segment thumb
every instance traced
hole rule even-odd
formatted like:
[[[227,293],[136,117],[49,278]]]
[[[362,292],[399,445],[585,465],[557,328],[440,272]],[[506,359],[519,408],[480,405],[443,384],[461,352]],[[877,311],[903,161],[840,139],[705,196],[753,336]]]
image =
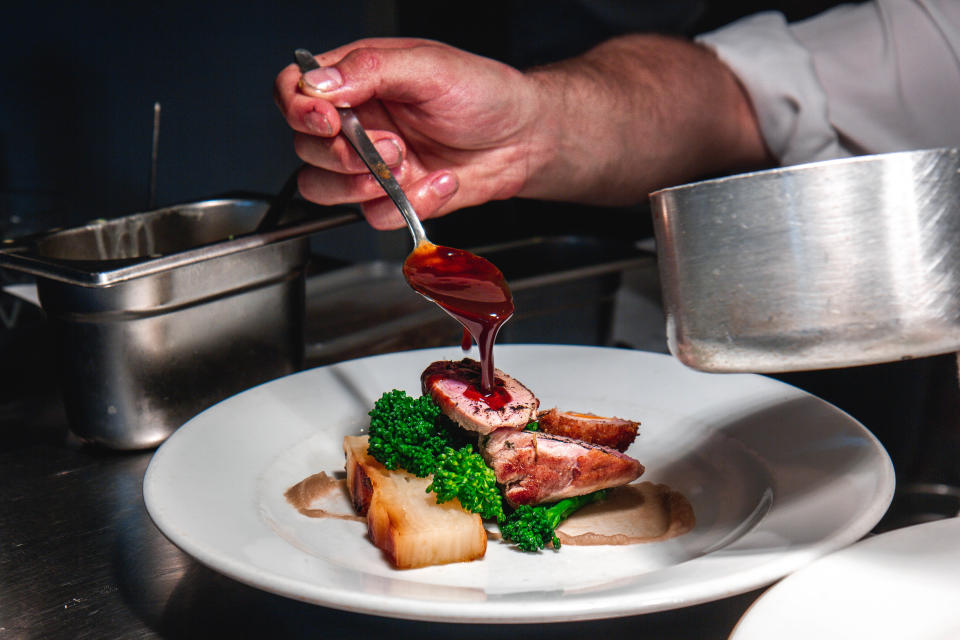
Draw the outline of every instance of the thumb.
[[[426,102],[441,95],[451,87],[455,55],[468,56],[472,55],[437,43],[420,41],[416,45],[401,47],[360,47],[350,50],[342,59],[331,65],[308,71],[301,77],[301,90],[308,95],[324,99],[339,107],[354,107],[372,99],[411,103]]]

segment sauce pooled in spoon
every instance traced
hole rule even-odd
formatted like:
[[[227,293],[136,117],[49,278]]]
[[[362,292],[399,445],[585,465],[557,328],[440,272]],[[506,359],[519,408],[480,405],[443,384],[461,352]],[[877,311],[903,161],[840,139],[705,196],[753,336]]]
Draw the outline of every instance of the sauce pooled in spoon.
[[[479,391],[488,405],[502,405],[510,398],[500,398],[494,383],[493,345],[500,328],[513,314],[514,308],[511,292],[500,270],[488,260],[464,250],[441,246],[427,242],[417,245],[403,265],[404,274],[412,289],[432,300],[463,325],[478,345],[481,363],[481,381]],[[465,336],[464,345],[469,346]]]

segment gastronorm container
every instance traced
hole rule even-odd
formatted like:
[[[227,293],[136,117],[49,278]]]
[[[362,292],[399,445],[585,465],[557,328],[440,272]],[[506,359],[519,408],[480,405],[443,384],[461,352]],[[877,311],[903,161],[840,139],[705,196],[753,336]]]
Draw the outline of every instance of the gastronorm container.
[[[142,449],[156,446],[193,415],[220,400],[256,384],[298,370],[303,357],[304,275],[309,256],[308,235],[358,218],[354,211],[313,208],[298,200],[291,204],[275,226],[261,233],[256,230],[270,203],[260,199],[226,198],[190,203],[93,223],[8,244],[0,249],[0,266],[36,275],[38,292],[56,347],[59,380],[71,428],[80,438],[116,449]]]
[[[669,350],[687,365],[701,370],[771,372],[855,366],[946,353],[960,349],[960,150],[934,149],[826,161],[708,180],[658,191],[651,195]]]

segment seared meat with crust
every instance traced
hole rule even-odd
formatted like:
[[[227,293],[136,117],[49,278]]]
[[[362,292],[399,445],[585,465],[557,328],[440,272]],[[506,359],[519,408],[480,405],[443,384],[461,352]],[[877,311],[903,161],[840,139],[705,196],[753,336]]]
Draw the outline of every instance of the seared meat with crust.
[[[609,447],[587,443],[567,437],[531,431],[500,429],[481,439],[481,450],[486,462],[495,472],[499,484],[504,485],[504,496],[513,505],[553,502],[568,497],[585,494],[602,489],[627,484],[641,475],[644,469],[638,461]]]
[[[576,439],[613,448],[621,452],[625,451],[636,438],[639,422],[613,417],[604,417],[586,413],[568,412],[561,412],[556,407],[547,411],[540,412],[538,419],[541,431]]]
[[[421,378],[423,394],[429,394],[440,407],[444,414],[465,429],[485,434],[500,428],[521,429],[534,419],[540,402],[531,391],[515,379],[499,370],[495,370],[495,390],[487,400],[480,392],[480,362],[466,358],[460,361],[440,361],[430,364],[423,372]]]

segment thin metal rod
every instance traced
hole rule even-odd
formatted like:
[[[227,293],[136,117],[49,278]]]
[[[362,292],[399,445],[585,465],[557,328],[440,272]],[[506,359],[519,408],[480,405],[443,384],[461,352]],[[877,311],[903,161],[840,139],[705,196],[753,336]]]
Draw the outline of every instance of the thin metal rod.
[[[152,210],[156,207],[157,195],[157,177],[158,155],[161,109],[160,102],[155,102],[153,109],[153,122],[152,137],[151,160],[149,186],[148,210]]]

